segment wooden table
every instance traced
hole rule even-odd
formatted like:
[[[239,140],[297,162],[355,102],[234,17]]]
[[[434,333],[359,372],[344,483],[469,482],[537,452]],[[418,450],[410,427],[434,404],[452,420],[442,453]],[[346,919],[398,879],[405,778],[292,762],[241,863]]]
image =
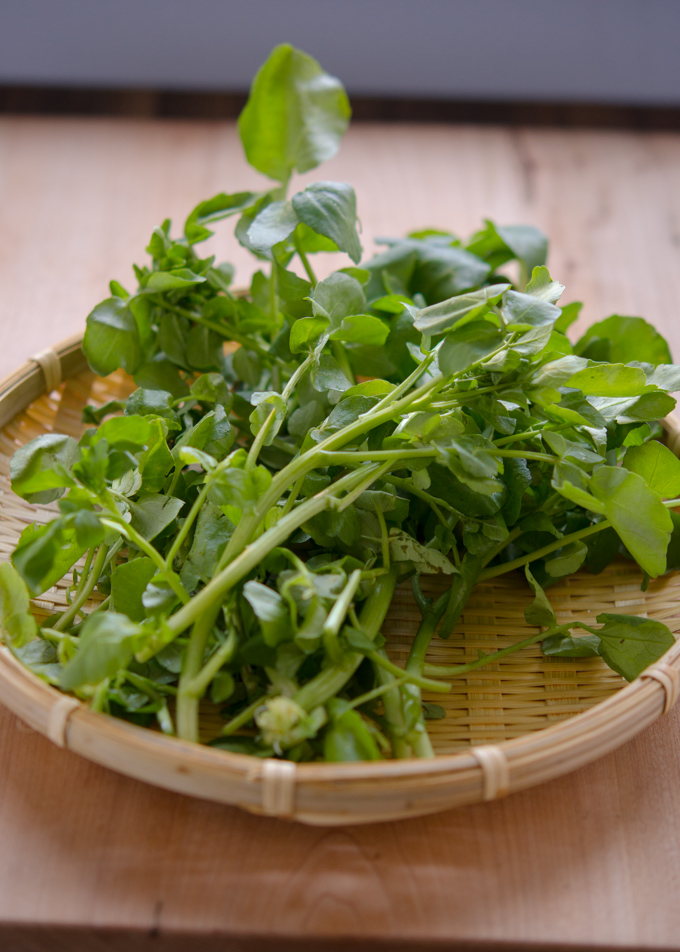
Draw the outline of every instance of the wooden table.
[[[0,708],[0,948],[10,950],[244,950],[447,949],[680,948],[680,708],[614,754],[569,776],[502,801],[408,822],[330,831],[252,817],[240,811],[171,794],[116,775],[55,747]],[[677,281],[680,263],[680,135],[434,126],[363,126],[352,129],[338,158],[322,169],[322,178],[347,179],[356,185],[367,250],[375,237],[435,224],[468,235],[486,214],[502,223],[531,222],[552,236],[551,271],[568,286],[565,300],[584,299],[582,325],[613,312],[644,315],[660,327],[680,356]],[[4,118],[0,120],[0,377],[33,353],[79,330],[112,276],[131,284],[130,261],[142,261],[150,231],[168,215],[180,223],[195,203],[219,191],[255,186],[262,182],[243,161],[233,123]],[[244,280],[246,259],[229,234],[214,241],[217,255],[234,259]]]

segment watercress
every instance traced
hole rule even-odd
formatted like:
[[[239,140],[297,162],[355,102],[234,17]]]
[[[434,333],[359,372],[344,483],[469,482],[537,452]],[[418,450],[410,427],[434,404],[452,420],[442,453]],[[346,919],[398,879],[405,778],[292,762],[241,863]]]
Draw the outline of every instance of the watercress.
[[[667,650],[674,638],[661,622],[611,613],[559,625],[544,589],[583,566],[599,572],[621,553],[637,561],[648,580],[678,566],[680,463],[656,438],[680,380],[664,340],[644,319],[614,316],[594,325],[573,346],[566,335],[581,305],[559,305],[564,288],[546,270],[547,239],[536,227],[486,225],[468,240],[434,229],[384,241],[385,250],[362,262],[354,189],[347,183],[320,181],[290,195],[292,173],[309,171],[336,153],[351,114],[343,87],[308,55],[280,45],[258,73],[238,125],[248,161],[274,183],[263,192],[220,193],[195,207],[177,238],[167,220],[150,236],[150,265],[135,266],[136,289],[111,281],[111,294],[89,314],[83,348],[93,370],[104,376],[122,367],[138,386],[127,400],[85,409],[82,439],[48,434],[19,449],[11,464],[12,489],[26,500],[59,505],[52,522],[24,530],[11,562],[0,567],[0,621],[9,649],[39,676],[89,702],[90,707],[199,742],[199,704],[203,698],[220,707],[225,722],[214,746],[260,756],[332,761],[433,755],[424,721],[444,716],[441,706],[421,703],[421,691],[448,692],[451,680],[538,641],[548,656],[597,655],[629,681]],[[523,568],[533,597],[525,616],[532,633],[517,644],[463,665],[433,666],[425,658],[433,634],[448,638],[476,582]],[[404,669],[389,660],[380,630],[397,582],[410,578],[423,617]],[[258,262],[247,293],[232,291],[233,268],[200,252],[218,222],[232,217],[237,239]],[[70,573],[69,606],[37,628],[29,602]],[[327,251],[345,252],[348,265],[318,281],[312,260]],[[449,587],[436,602],[423,597],[418,579],[428,572],[445,575]]]

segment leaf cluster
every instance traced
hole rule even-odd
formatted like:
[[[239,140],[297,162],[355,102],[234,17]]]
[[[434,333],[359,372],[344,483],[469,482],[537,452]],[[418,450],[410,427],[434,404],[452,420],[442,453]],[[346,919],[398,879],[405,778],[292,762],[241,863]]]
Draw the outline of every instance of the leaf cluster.
[[[646,581],[680,565],[680,523],[673,510],[680,492],[680,462],[659,440],[659,421],[674,407],[680,376],[663,339],[643,318],[613,316],[594,325],[574,344],[566,335],[581,305],[559,303],[564,289],[546,268],[547,239],[536,227],[487,223],[468,239],[433,229],[383,241],[384,250],[362,262],[355,193],[347,183],[320,181],[288,197],[290,179],[334,155],[349,121],[349,106],[342,86],[306,54],[282,45],[259,71],[239,124],[247,159],[276,184],[262,192],[221,193],[197,205],[175,238],[169,220],[153,231],[147,250],[150,264],[135,267],[135,291],[113,280],[109,296],[88,317],[84,348],[93,371],[104,376],[122,367],[137,385],[127,400],[85,408],[82,439],[47,433],[18,450],[11,464],[12,489],[30,502],[54,505],[54,519],[25,529],[9,564],[0,568],[0,619],[7,644],[38,675],[88,701],[93,708],[198,742],[198,705],[203,698],[217,706],[225,725],[211,743],[226,750],[301,760],[359,760],[433,755],[424,720],[443,716],[443,707],[421,701],[421,690],[447,693],[451,678],[497,659],[490,655],[463,667],[438,669],[424,662],[432,635],[449,636],[476,582],[525,566],[535,598],[526,615],[549,656],[597,655],[625,678],[633,679],[673,643],[666,625],[626,616],[600,615],[597,624],[559,625],[544,590],[583,566],[599,573],[619,554],[637,561]],[[380,629],[397,583],[410,578],[424,618],[404,669],[387,658]],[[235,218],[235,239],[253,254],[256,269],[246,293],[232,290],[233,268],[199,252],[219,221]],[[68,607],[37,629],[29,601],[69,576]],[[450,587],[435,604],[422,597],[418,579],[427,573],[446,575]],[[318,281],[315,256],[344,251],[348,265]]]

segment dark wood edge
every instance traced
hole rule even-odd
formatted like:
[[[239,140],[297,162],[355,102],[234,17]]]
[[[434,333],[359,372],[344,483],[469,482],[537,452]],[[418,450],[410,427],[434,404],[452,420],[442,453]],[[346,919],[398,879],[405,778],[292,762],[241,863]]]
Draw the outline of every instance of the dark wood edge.
[[[399,938],[315,937],[298,937],[275,935],[236,934],[229,932],[166,931],[158,928],[142,929],[129,929],[65,926],[60,924],[38,925],[28,923],[0,925],[0,947],[10,952],[586,952],[622,952],[624,946],[601,945],[590,942],[582,944],[543,942],[516,942],[456,939]],[[651,947],[625,944],[625,952],[653,952]],[[654,952],[663,952],[663,947],[654,946]]]
[[[351,95],[354,121],[391,122],[427,122],[633,129],[680,131],[680,107],[657,105],[628,105],[597,102],[555,102],[482,100]],[[244,91],[198,91],[134,88],[84,88],[80,87],[0,84],[0,113],[17,115],[38,114],[200,119],[205,120],[236,119],[245,103],[248,94]]]

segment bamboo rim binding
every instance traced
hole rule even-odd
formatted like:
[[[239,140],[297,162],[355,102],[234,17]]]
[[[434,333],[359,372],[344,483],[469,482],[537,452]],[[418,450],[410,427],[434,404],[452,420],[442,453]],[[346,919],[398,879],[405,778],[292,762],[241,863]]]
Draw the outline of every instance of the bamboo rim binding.
[[[351,764],[301,764],[251,757],[191,744],[94,712],[75,698],[55,690],[22,666],[6,648],[0,650],[0,701],[50,740],[105,766],[169,789],[240,806],[253,812],[326,825],[366,822],[420,815],[471,802],[495,799],[567,772],[619,746],[672,707],[680,693],[680,647],[678,643],[631,685],[598,671],[597,664],[570,665],[541,662],[537,655],[524,654],[516,667],[493,665],[484,674],[461,679],[447,699],[447,719],[430,722],[430,733],[439,755],[433,760],[388,761]],[[23,504],[7,490],[7,459],[17,445],[48,429],[77,425],[81,407],[95,386],[104,403],[116,381],[97,381],[86,369],[79,338],[72,338],[53,350],[43,351],[0,385],[0,519],[0,559],[6,558],[27,519],[50,517]],[[582,605],[642,606],[680,632],[680,578],[669,576],[640,596],[635,572],[624,566],[602,576],[577,579],[559,593],[558,613]],[[510,631],[526,601],[526,594],[502,579],[493,581],[464,614],[466,633],[453,644],[440,642],[433,651],[475,651],[500,630]],[[414,610],[404,592],[397,593],[386,634],[392,658],[403,661]],[[680,424],[673,417],[665,422],[668,446],[680,456]],[[55,608],[46,595],[36,602],[48,613]],[[506,636],[517,641],[516,631]]]

